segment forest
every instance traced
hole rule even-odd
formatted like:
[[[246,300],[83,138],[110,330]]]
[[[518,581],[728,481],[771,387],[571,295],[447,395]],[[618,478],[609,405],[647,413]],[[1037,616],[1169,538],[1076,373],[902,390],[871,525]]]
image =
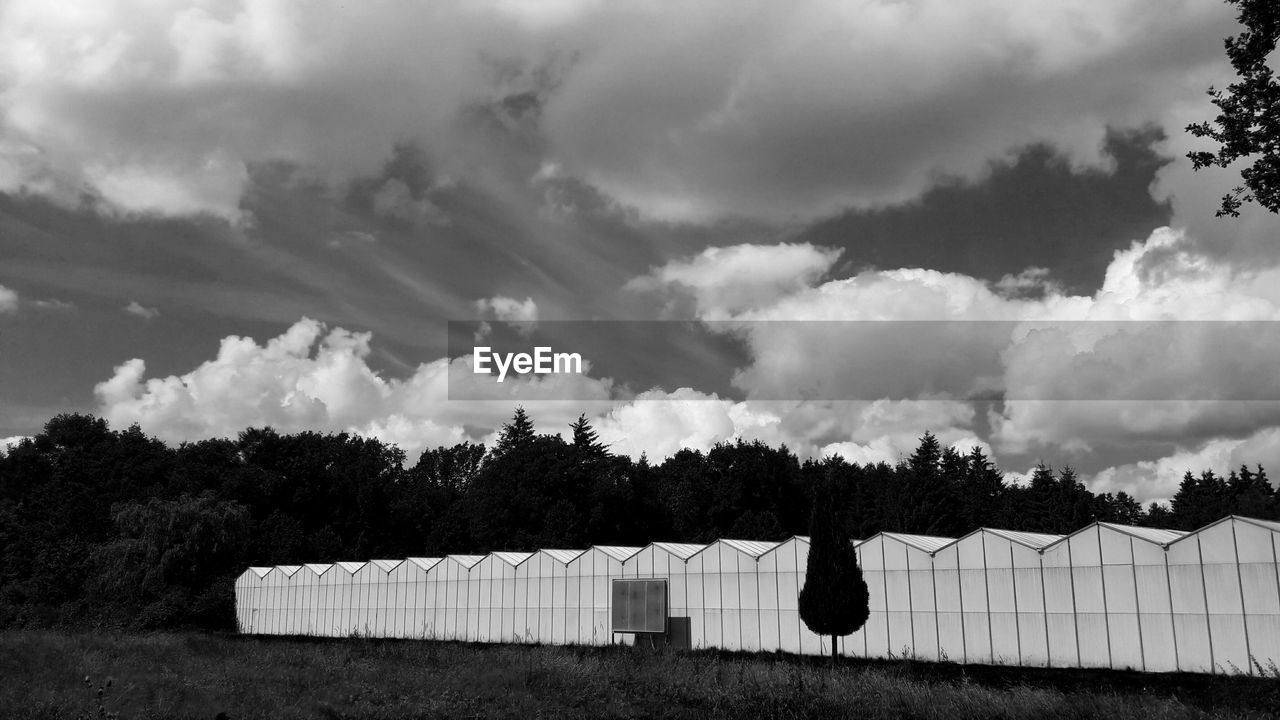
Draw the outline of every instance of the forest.
[[[776,540],[807,533],[812,493],[820,478],[832,478],[849,534],[860,539],[884,531],[958,537],[981,526],[1049,533],[1069,533],[1095,520],[1191,530],[1230,514],[1280,520],[1280,499],[1262,467],[1235,469],[1224,477],[1209,470],[1186,473],[1171,504],[1143,507],[1130,496],[1092,493],[1071,468],[1036,467],[1028,483],[1013,485],[980,449],[961,454],[925,431],[913,453],[895,464],[858,465],[836,458],[802,461],[787,448],[740,441],[718,444],[706,452],[686,448],[659,463],[613,454],[600,442],[585,416],[572,425],[572,440],[538,432],[528,414],[518,407],[492,447],[467,442],[424,452],[412,464],[398,447],[349,433],[279,433],[269,428],[247,428],[235,439],[209,439],[170,447],[137,427],[113,431],[103,418],[63,413],[0,457],[0,627],[121,628],[133,629],[234,628],[232,580],[249,566],[552,548],[583,548],[594,544],[643,545],[653,541],[703,542],[718,538]]]

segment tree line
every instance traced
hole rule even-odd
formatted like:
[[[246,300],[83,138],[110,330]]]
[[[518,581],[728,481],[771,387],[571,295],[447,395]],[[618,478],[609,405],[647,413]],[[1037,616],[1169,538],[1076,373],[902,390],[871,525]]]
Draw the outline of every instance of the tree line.
[[[959,453],[926,432],[913,453],[895,464],[855,464],[836,458],[800,461],[788,448],[742,441],[719,443],[708,451],[684,449],[659,463],[612,454],[583,416],[573,425],[571,439],[537,432],[529,416],[519,408],[491,448],[468,442],[424,452],[413,464],[397,446],[345,433],[279,433],[269,428],[247,428],[234,439],[209,439],[171,447],[134,427],[113,431],[104,419],[82,414],[60,414],[0,458],[0,627],[68,626],[154,628],[233,628],[232,580],[248,566],[551,548],[583,548],[594,544],[643,545],[652,541],[707,542],[717,538],[775,540],[808,533],[814,495],[828,480],[845,534],[863,538],[884,531],[957,537],[982,526],[1051,533],[1068,533],[1096,520],[1191,530],[1231,513],[1280,520],[1280,500],[1262,468],[1186,476],[1171,504],[1143,507],[1127,494],[1092,493],[1070,468],[1038,467],[1027,484],[1013,485],[980,449]]]

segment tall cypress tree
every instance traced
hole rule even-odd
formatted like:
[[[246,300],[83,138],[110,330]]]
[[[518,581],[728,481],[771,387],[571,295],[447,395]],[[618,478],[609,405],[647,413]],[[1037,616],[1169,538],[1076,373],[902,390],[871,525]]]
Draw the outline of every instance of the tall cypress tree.
[[[854,633],[864,625],[869,616],[869,591],[857,562],[856,554],[835,500],[834,483],[829,467],[818,487],[814,499],[810,525],[810,547],[807,562],[805,584],[799,595],[799,612],[806,625],[816,634],[832,636],[832,662],[838,657],[837,637]]]

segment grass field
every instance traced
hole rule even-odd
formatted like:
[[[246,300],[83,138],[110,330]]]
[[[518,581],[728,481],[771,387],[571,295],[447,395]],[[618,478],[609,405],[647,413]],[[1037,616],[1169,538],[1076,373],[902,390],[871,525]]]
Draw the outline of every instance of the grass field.
[[[0,633],[0,719],[99,717],[99,708],[122,718],[299,718],[768,718],[1136,718],[1271,717],[1280,704],[1280,679],[995,668],[907,662],[847,662],[833,668],[826,659],[702,652],[672,655],[631,649],[471,645],[439,642],[246,638],[206,634],[106,635],[13,631]]]

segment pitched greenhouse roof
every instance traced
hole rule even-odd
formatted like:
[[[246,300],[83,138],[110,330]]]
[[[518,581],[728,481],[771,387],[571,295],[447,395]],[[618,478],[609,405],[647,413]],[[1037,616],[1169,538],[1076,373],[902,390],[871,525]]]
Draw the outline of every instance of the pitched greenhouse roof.
[[[1280,534],[1280,522],[1251,518],[1240,516],[1230,516],[1234,519],[1251,524],[1256,525]]]
[[[541,552],[549,556],[563,564],[567,564],[587,551],[586,550],[566,549],[542,549]]]
[[[604,553],[617,560],[623,562],[642,550],[642,547],[619,546],[594,546],[594,549]]]
[[[655,542],[651,545],[686,561],[698,553],[704,550],[708,546],[704,544],[683,543]]]
[[[780,543],[775,542],[721,539],[720,542],[741,552],[757,559],[777,547]]]
[[[1167,545],[1188,535],[1189,533],[1182,531],[1166,529],[1142,527],[1103,522],[1098,522],[1098,526],[1104,527],[1162,546]]]
[[[956,542],[956,538],[897,533],[883,532],[878,534],[885,538],[892,539],[930,554],[934,553],[950,544]]]
[[[501,551],[491,553],[492,556],[514,567],[518,566],[524,562],[534,554],[530,552],[505,552]]]
[[[290,578],[304,568],[319,576],[336,566],[353,575],[370,564],[387,574],[408,562],[426,571],[448,558],[470,570],[486,557],[493,556],[513,566],[522,564],[538,551],[566,565],[585,554],[588,550],[566,549],[541,549],[533,552],[502,551],[483,555],[457,554],[440,557],[418,557],[404,559],[379,559],[363,562],[310,563],[305,565],[253,566],[246,569],[261,579],[275,570]],[[1225,522],[1238,521],[1258,526],[1280,534],[1280,522],[1232,515],[1190,532],[1169,529],[1141,527],[1104,522],[1095,522],[1069,535],[1024,532],[994,528],[980,528],[965,536],[967,538],[979,533],[988,533],[1037,550],[1042,550],[1095,527],[1122,533],[1164,547]],[[933,554],[964,539],[890,532],[882,532],[874,536],[897,541],[925,552]],[[786,542],[722,539],[716,541],[757,559],[781,546]],[[710,544],[653,542],[651,546],[687,561],[710,546]],[[593,548],[621,562],[627,562],[644,548],[640,547],[600,545]],[[797,535],[789,539],[809,544],[810,537]],[[854,540],[855,547],[871,540]]]
[[[1026,532],[989,528],[983,528],[984,531],[1035,550],[1041,550],[1063,539],[1065,535]]]

